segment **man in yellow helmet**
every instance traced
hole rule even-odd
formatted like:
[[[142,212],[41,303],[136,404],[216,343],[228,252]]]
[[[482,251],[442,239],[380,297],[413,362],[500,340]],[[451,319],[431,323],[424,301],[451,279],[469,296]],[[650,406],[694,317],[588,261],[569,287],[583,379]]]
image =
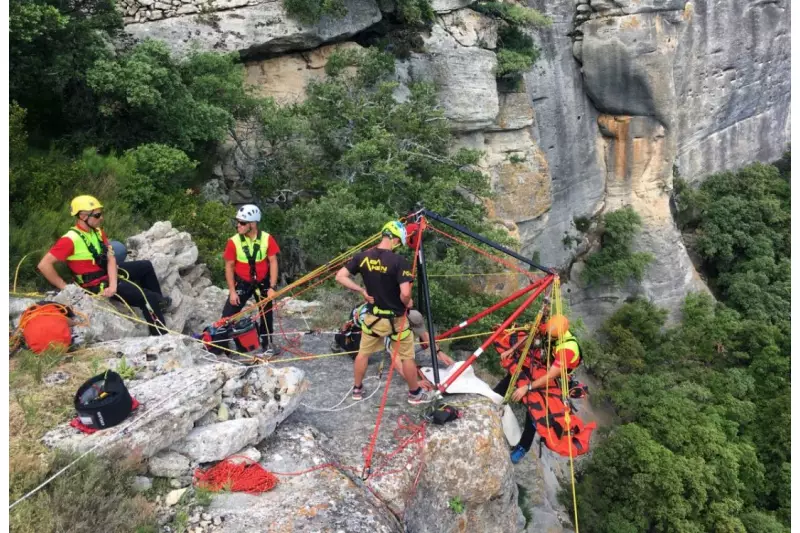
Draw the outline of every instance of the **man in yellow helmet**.
[[[72,272],[80,286],[89,291],[110,298],[116,298],[142,310],[151,335],[166,334],[163,312],[171,303],[171,298],[162,296],[160,285],[150,261],[128,261],[118,265],[107,236],[101,227],[103,220],[103,206],[95,197],[84,195],[73,199],[71,203],[71,215],[76,218],[75,225],[55,243],[39,262],[38,269],[48,281],[59,290],[64,289],[68,284],[55,270],[55,262],[64,262]],[[127,279],[119,279],[118,270],[122,270]]]
[[[364,318],[359,351],[354,362],[354,377],[353,400],[363,400],[363,379],[367,369],[369,355],[382,350],[385,337],[392,339],[392,352],[396,351],[402,366],[402,374],[409,388],[407,401],[413,405],[432,402],[433,394],[419,386],[414,358],[414,338],[406,314],[413,305],[411,294],[412,268],[407,260],[392,250],[407,243],[406,227],[400,221],[390,221],[382,227],[382,240],[376,247],[356,254],[337,272],[336,281],[348,289],[360,293],[371,306]],[[361,287],[350,278],[360,273],[367,289]]]

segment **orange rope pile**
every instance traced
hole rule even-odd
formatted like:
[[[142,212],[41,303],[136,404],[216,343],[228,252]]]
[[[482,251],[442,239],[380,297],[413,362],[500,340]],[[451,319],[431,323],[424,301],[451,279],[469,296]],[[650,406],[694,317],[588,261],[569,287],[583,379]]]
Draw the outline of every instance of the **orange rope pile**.
[[[223,490],[229,490],[233,492],[244,492],[252,494],[256,494],[268,491],[277,486],[278,480],[271,472],[266,470],[259,464],[244,456],[233,456],[218,463],[214,466],[204,471],[197,469],[194,474],[194,485],[216,492]]]

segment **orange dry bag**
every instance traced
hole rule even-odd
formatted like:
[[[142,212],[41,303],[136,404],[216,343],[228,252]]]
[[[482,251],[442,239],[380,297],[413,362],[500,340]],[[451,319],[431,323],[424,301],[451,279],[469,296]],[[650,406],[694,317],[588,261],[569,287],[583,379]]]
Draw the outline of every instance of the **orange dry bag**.
[[[40,354],[51,347],[66,350],[70,347],[72,340],[69,317],[73,316],[71,309],[67,306],[52,302],[42,301],[27,308],[20,319],[20,325],[25,343],[31,351]]]

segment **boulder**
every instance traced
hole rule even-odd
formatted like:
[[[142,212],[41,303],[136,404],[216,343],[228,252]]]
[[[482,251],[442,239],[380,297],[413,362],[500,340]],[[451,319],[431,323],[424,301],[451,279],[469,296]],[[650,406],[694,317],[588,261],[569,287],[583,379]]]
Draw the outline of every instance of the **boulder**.
[[[310,387],[304,372],[294,367],[280,367],[258,366],[239,379],[232,380],[223,389],[223,403],[232,418],[252,417],[258,421],[256,427],[257,439],[250,443],[243,443],[232,451],[238,450],[250,444],[260,442],[268,435],[299,406],[301,396]]]
[[[120,425],[88,435],[64,424],[45,434],[42,440],[48,447],[74,451],[81,453],[96,447],[96,453],[122,452],[126,455],[137,454],[144,458],[148,458],[186,436],[192,429],[195,421],[219,404],[221,398],[220,391],[226,380],[244,372],[241,367],[225,364],[217,364],[185,369],[179,369],[147,381],[128,384],[131,395],[140,402],[140,406]]]
[[[193,429],[185,438],[173,445],[172,449],[184,455],[196,463],[204,463],[223,459],[243,448],[257,443],[259,434],[259,420],[254,418],[241,418],[207,425]]]
[[[137,379],[149,379],[155,376],[175,369],[196,366],[198,362],[202,362],[209,359],[209,354],[198,341],[182,335],[168,334],[169,335],[128,338],[98,343],[91,346],[91,350],[97,350],[110,354],[112,357],[106,361],[108,367],[115,370],[124,360],[126,365],[133,368],[137,373]]]
[[[276,54],[296,50],[307,50],[327,42],[343,40],[367,28],[381,20],[381,12],[374,0],[345,0],[346,15],[342,17],[324,15],[317,24],[309,24],[292,19],[285,11],[281,2],[268,2],[228,10],[173,17],[139,24],[128,24],[124,30],[137,41],[149,38],[165,41],[173,53],[185,55],[195,46],[204,51],[239,52],[245,56],[254,55]]]
[[[280,476],[278,484],[271,490],[259,495],[239,493],[221,493],[214,498],[206,511],[215,520],[223,521],[226,533],[245,533],[270,530],[303,533],[322,531],[345,531],[349,533],[402,533],[404,529],[395,516],[373,495],[336,467],[332,466],[297,476]],[[319,443],[326,438],[311,427],[290,423],[282,426],[260,446],[262,457],[261,464],[268,470],[278,472],[297,472],[325,464],[335,462],[336,458],[328,453]]]
[[[128,260],[149,260],[153,265],[164,295],[168,295],[173,299],[172,304],[165,314],[168,329],[175,332],[186,333],[200,333],[204,327],[219,319],[227,296],[227,292],[212,285],[211,274],[206,264],[197,264],[198,250],[189,233],[176,231],[170,222],[157,222],[148,230],[127,239]]]
[[[189,458],[177,452],[171,451],[162,451],[150,458],[148,462],[148,470],[150,474],[157,477],[174,478],[178,478],[186,476],[191,473],[191,464]]]
[[[149,335],[146,324],[124,318],[125,315],[130,316],[132,311],[136,314],[136,318],[140,321],[144,320],[141,311],[136,308],[129,309],[121,304],[101,297],[92,297],[77,285],[71,284],[51,299],[58,303],[71,306],[74,310],[85,315],[89,323],[88,328],[84,329],[84,337],[87,342],[105,340],[110,340]]]

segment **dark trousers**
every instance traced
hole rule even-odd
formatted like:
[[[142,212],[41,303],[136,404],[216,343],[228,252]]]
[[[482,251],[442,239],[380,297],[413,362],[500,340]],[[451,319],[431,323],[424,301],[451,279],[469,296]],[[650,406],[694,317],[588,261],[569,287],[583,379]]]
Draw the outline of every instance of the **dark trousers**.
[[[150,335],[162,335],[168,332],[164,329],[166,322],[161,307],[162,295],[160,285],[151,262],[146,260],[123,262],[118,265],[118,280],[117,291],[114,298],[126,302],[129,306],[141,309],[148,326]],[[100,287],[96,286],[87,289],[95,293],[100,293]],[[147,307],[148,302],[153,313]],[[102,285],[107,286],[107,282]]]
[[[526,450],[530,450],[536,433],[536,429],[535,424],[526,406],[526,415],[523,432],[520,440],[518,444]],[[510,384],[511,379],[511,375],[507,374],[493,389],[494,392],[503,396],[505,395]]]
[[[223,318],[233,315],[241,311],[245,307],[246,303],[251,297],[255,296],[257,302],[267,297],[268,282],[265,280],[256,284],[253,284],[246,281],[237,279],[235,287],[239,300],[239,305],[232,305],[229,299],[226,301],[222,311]],[[263,314],[259,313],[257,324],[262,347],[266,349],[269,346],[271,337],[274,332],[273,319],[273,302],[269,301],[263,309]],[[256,293],[256,288],[259,289],[261,296]]]

